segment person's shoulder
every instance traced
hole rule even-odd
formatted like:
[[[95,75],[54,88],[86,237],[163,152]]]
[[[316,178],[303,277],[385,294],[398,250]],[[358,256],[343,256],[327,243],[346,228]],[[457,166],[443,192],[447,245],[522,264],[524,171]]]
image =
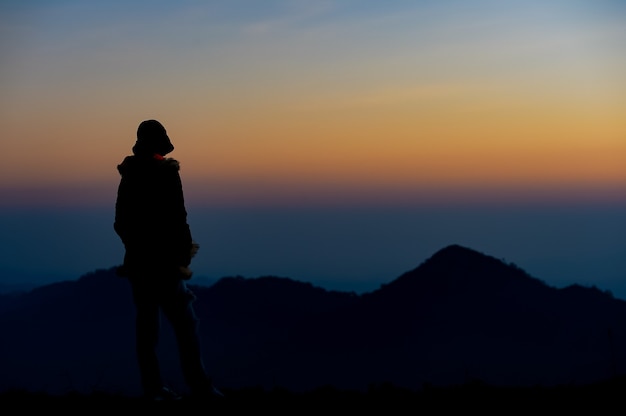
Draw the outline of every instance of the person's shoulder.
[[[117,165],[117,170],[122,174],[128,171],[133,169],[133,168],[136,164],[136,157],[131,155],[132,156],[126,156],[121,163]]]
[[[178,171],[180,170],[180,164],[178,160],[171,158],[166,158],[161,161],[162,166],[166,168],[171,169]]]
[[[121,164],[116,167],[121,174],[125,174],[131,172],[137,172],[142,171],[146,172],[150,171],[153,172],[157,171],[170,172],[176,172],[180,170],[180,164],[176,159],[170,158],[164,158],[158,159],[150,157],[142,157],[134,155],[125,157]]]

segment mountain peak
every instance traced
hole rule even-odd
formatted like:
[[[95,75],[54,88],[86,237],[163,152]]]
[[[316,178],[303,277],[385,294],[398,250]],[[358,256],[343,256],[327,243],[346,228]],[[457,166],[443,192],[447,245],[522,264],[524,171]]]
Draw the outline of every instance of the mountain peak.
[[[430,261],[444,261],[449,258],[456,258],[463,257],[476,256],[487,257],[487,256],[473,249],[468,248],[457,244],[451,244],[441,249],[431,256]]]
[[[444,267],[448,270],[453,268],[459,271],[469,268],[499,267],[508,266],[503,261],[475,250],[456,244],[452,244],[438,251],[429,258],[422,266],[433,267]]]
[[[478,291],[498,292],[504,288],[532,286],[530,287],[545,286],[545,284],[527,274],[525,271],[513,264],[508,264],[501,260],[472,249],[456,244],[452,244],[438,251],[416,268],[405,273],[389,284],[383,286],[380,290],[388,293],[398,291],[407,296],[429,293],[444,293],[463,292],[470,293]]]

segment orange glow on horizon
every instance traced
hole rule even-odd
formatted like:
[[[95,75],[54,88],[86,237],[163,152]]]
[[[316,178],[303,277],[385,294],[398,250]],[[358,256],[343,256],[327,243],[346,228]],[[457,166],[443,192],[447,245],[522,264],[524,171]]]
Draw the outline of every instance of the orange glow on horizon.
[[[591,7],[595,14],[579,4],[528,2],[509,9],[480,1],[470,9],[455,10],[443,5],[378,5],[376,13],[349,13],[333,8],[311,11],[301,2],[278,20],[263,10],[236,18],[241,11],[230,4],[233,20],[216,22],[211,12],[197,16],[183,4],[174,7],[180,14],[156,7],[154,13],[164,18],[171,32],[156,31],[151,21],[126,21],[124,16],[111,14],[103,20],[80,2],[69,2],[64,8],[32,6],[34,20],[6,28],[17,41],[2,80],[3,94],[0,110],[5,161],[0,166],[0,190],[41,189],[114,189],[119,179],[115,167],[131,150],[138,123],[153,117],[163,122],[177,150],[170,155],[181,162],[183,180],[193,184],[194,198],[202,199],[203,186],[209,200],[233,198],[253,202],[265,192],[286,200],[302,194],[329,200],[347,195],[399,195],[427,189],[433,195],[480,191],[497,195],[504,189],[541,199],[549,188],[584,194],[593,189],[624,189],[626,185],[626,62],[624,55],[623,9],[602,4]],[[60,23],[59,16],[82,24],[72,30]],[[35,193],[43,200],[53,198],[54,192]],[[344,7],[355,12],[366,6],[355,3]],[[71,18],[69,12],[86,19]]]

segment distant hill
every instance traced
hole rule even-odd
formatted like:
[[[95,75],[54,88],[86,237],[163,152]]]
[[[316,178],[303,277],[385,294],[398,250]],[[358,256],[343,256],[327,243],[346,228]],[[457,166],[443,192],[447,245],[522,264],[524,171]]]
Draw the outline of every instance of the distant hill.
[[[202,342],[207,365],[218,384],[228,388],[258,387],[281,387],[293,390],[308,390],[322,386],[362,390],[373,384],[388,383],[417,390],[425,385],[451,385],[477,381],[500,386],[523,386],[591,383],[626,374],[626,303],[598,289],[575,286],[557,290],[530,276],[519,267],[454,244],[439,251],[420,265],[372,292],[360,295],[350,292],[330,291],[288,278],[268,277],[253,278],[226,277],[209,286],[195,286]],[[0,390],[15,388],[52,392],[105,390],[114,392],[137,393],[138,379],[134,357],[134,313],[128,284],[110,269],[89,273],[78,280],[40,287],[27,293],[0,296],[0,369]],[[165,376],[175,388],[183,389],[172,334],[165,323],[161,351]]]

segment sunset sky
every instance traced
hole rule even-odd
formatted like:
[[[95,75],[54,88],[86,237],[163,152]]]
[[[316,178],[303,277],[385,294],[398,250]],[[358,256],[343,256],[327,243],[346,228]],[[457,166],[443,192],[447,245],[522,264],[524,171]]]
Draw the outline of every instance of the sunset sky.
[[[156,118],[164,124],[176,148],[171,155],[180,161],[191,226],[204,238],[207,260],[198,259],[197,272],[202,275],[288,273],[293,277],[331,281],[340,271],[349,280],[388,280],[415,266],[446,243],[466,242],[473,248],[515,262],[538,277],[560,283],[578,278],[606,286],[626,277],[626,242],[617,248],[626,223],[626,2],[617,0],[490,1],[250,0],[207,1],[4,1],[0,6],[0,121],[4,159],[0,169],[0,223],[7,231],[0,239],[0,273],[12,273],[61,275],[111,266],[120,256],[119,242],[111,232],[111,211],[119,178],[115,167],[134,145],[136,126],[144,119]],[[93,250],[64,260],[44,253],[44,245],[69,248],[73,243],[50,230],[63,222]],[[401,254],[388,246],[401,232],[423,241]],[[366,231],[378,245],[366,248],[360,231],[373,223],[380,232]],[[482,229],[474,237],[449,229],[455,223]],[[428,222],[429,233],[409,229],[417,221],[408,211]],[[346,254],[346,264],[338,265],[335,258],[320,245]],[[396,253],[386,261],[372,253],[383,247]],[[425,212],[446,215],[442,229]],[[553,229],[537,218],[559,218],[559,226]],[[544,243],[507,243],[533,237]],[[574,271],[605,273],[583,278]],[[315,234],[308,242],[286,240]],[[498,226],[486,220],[500,214]],[[42,252],[33,251],[32,241],[38,241]]]

